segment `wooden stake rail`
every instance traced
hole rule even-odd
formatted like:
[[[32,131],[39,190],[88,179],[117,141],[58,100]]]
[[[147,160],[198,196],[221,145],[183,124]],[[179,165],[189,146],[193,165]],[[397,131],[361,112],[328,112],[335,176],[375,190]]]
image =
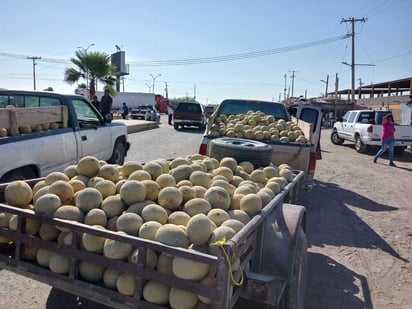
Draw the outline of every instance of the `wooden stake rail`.
[[[46,123],[61,123],[61,127],[67,128],[68,122],[68,114],[67,107],[62,105],[62,106],[39,107],[27,108],[4,108],[0,109],[0,128],[6,128],[8,131],[10,136],[14,136],[19,134],[19,127],[30,125],[38,125]]]

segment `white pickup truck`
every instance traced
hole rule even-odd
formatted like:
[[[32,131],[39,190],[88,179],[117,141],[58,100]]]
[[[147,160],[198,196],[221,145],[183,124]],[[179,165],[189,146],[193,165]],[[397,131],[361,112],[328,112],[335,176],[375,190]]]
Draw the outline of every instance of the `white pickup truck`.
[[[390,111],[358,110],[352,110],[347,112],[346,112],[342,118],[338,118],[332,129],[331,138],[332,143],[336,145],[341,145],[346,141],[355,142],[355,150],[360,153],[364,153],[368,151],[369,146],[381,146],[382,122],[382,118]],[[396,125],[395,138],[395,152],[399,154],[405,150],[407,146],[412,145],[412,125]]]
[[[275,102],[254,100],[236,99],[226,99],[220,103],[215,112],[210,116],[205,134],[203,136],[199,150],[199,154],[205,154],[212,157],[232,156],[240,160],[246,160],[259,165],[264,165],[270,162],[276,165],[286,163],[294,169],[305,172],[300,188],[306,191],[311,190],[316,166],[316,160],[321,159],[320,144],[320,138],[322,113],[320,108],[315,107],[308,105],[300,105],[296,107],[294,115],[290,115],[284,104]],[[305,143],[277,141],[266,139],[260,141],[240,138],[218,137],[212,134],[211,129],[216,119],[222,115],[232,115],[245,114],[249,111],[260,111],[267,115],[271,115],[277,120],[282,119],[286,121],[294,121],[302,130],[306,139]]]
[[[0,169],[0,183],[7,182],[17,179],[27,179],[43,177],[53,171],[61,171],[69,165],[76,164],[81,157],[91,155],[99,159],[122,165],[130,145],[127,139],[127,127],[122,123],[107,123],[101,115],[84,97],[76,95],[66,95],[48,92],[0,90],[0,130],[1,134],[0,141],[1,164]]]

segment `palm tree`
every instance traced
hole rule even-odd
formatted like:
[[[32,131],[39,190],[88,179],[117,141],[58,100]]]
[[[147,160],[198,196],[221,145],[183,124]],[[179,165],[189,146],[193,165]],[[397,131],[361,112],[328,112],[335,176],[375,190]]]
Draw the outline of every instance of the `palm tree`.
[[[75,57],[70,59],[72,63],[77,67],[73,68],[66,68],[64,80],[68,83],[71,84],[77,83],[81,78],[87,80],[89,85],[88,93],[90,99],[95,95],[96,87],[96,82],[99,81],[105,84],[104,88],[109,90],[113,93],[114,91],[112,86],[115,84],[116,79],[111,75],[114,70],[114,66],[110,64],[110,55],[99,52],[90,52],[88,53],[84,50],[79,50],[75,52]]]

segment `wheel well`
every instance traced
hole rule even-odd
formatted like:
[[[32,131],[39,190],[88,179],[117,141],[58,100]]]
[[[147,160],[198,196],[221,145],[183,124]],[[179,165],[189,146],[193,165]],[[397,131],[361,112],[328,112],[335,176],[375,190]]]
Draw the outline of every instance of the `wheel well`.
[[[0,180],[0,183],[11,182],[9,181],[17,180],[28,179],[40,177],[40,172],[38,167],[34,165],[29,165],[21,167],[11,170],[4,174]]]

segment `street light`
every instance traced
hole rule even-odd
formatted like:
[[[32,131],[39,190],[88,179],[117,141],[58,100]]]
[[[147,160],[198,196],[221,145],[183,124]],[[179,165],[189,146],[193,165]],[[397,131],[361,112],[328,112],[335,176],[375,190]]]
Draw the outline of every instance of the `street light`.
[[[147,83],[144,84],[149,88],[149,94],[151,91],[151,86]]]
[[[96,44],[93,43],[89,44],[87,48],[82,47],[80,46],[76,48],[84,50],[85,54],[85,56],[87,56],[87,52],[89,48],[95,45]],[[89,73],[88,74],[88,69],[86,66],[86,87],[88,94],[89,97],[88,77]]]
[[[155,76],[154,77],[151,73],[150,76],[151,76],[153,81],[152,86],[152,93],[154,93],[155,85],[155,80],[162,75],[160,74],[159,74]]]

